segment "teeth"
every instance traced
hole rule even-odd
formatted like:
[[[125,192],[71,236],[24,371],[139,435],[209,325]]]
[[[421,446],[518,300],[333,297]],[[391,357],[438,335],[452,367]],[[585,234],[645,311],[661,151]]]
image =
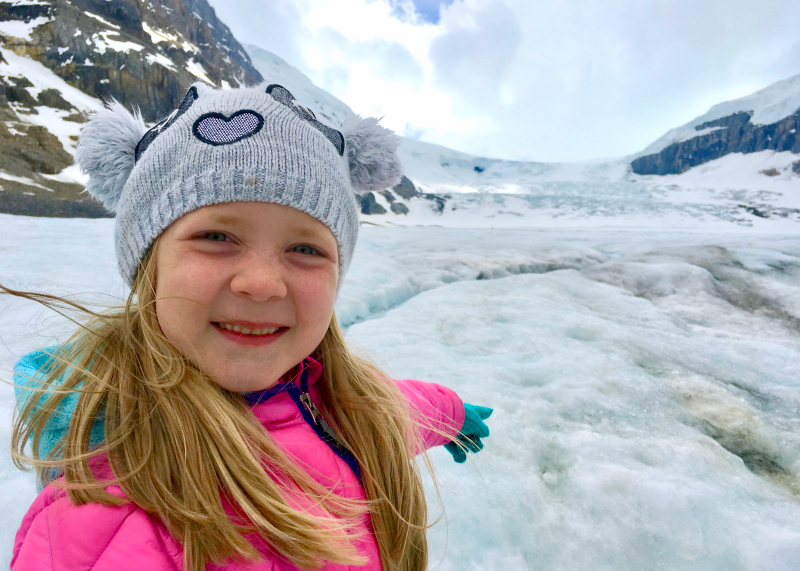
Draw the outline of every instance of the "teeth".
[[[227,330],[249,335],[259,335],[272,334],[278,331],[279,327],[271,328],[255,329],[251,329],[237,325],[233,325],[225,323],[220,323],[219,325]]]

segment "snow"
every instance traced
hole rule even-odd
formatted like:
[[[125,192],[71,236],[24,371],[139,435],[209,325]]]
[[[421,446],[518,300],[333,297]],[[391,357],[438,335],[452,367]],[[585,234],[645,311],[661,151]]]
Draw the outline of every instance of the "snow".
[[[273,53],[253,45],[244,44],[243,46],[250,57],[253,65],[261,74],[265,81],[281,85],[290,91],[297,100],[313,110],[318,117],[335,127],[341,125],[345,118],[354,115],[352,109],[329,93],[315,86],[311,80],[301,72]]]
[[[87,11],[84,11],[85,14],[90,17],[113,29],[120,30],[120,26],[114,24],[109,22],[101,17],[95,14],[91,13]]]
[[[19,20],[14,20],[0,21],[0,35],[9,36],[30,41],[32,31],[39,26],[47,23],[53,21],[51,18],[43,17],[38,17],[26,22]]]
[[[434,202],[421,197],[402,202],[409,208],[409,215],[388,214],[368,216],[369,223],[380,225],[438,225],[450,227],[610,227],[647,228],[653,225],[699,231],[725,231],[737,226],[752,226],[765,231],[794,232],[800,219],[800,194],[796,191],[800,178],[791,168],[791,164],[800,160],[800,155],[767,151],[745,155],[730,155],[699,166],[679,175],[642,177],[631,172],[630,158],[582,163],[545,163],[510,161],[480,157],[402,136],[398,152],[406,175],[421,192],[449,196],[441,213]],[[720,129],[714,126],[697,132],[693,126],[744,109],[755,110],[754,120],[769,121],[800,106],[800,74],[740,100],[717,106],[706,115],[670,133],[641,154],[656,152],[667,145]],[[348,106],[312,83],[306,76],[277,56],[254,45],[245,45],[253,63],[266,80],[286,86],[298,100],[335,127],[354,112]],[[776,177],[765,176],[761,171],[775,168],[781,173]],[[376,192],[375,199],[388,211],[388,203]],[[766,219],[754,213],[753,209],[771,217]]]
[[[194,58],[191,58],[186,65],[186,70],[200,79],[210,85],[214,85],[212,80],[208,76],[201,63],[194,60]]]
[[[185,39],[180,34],[176,35],[165,31],[152,28],[144,21],[142,25],[143,30],[150,36],[153,43],[168,42],[174,45],[179,46],[187,53],[199,53],[200,51],[198,47]]]
[[[703,129],[697,130],[687,134],[682,138],[673,142],[682,142],[697,137],[701,136],[720,130],[727,128],[725,127],[715,126],[717,127],[708,127]]]
[[[185,52],[190,53],[196,53],[194,54],[200,53],[199,47],[192,43],[184,39],[184,40],[180,45]]]
[[[157,63],[162,66],[172,71],[177,71],[177,67],[175,66],[174,62],[162,54],[158,53],[149,53],[144,57],[148,64],[152,65],[153,63]]]
[[[799,208],[798,186],[800,182],[800,176],[793,172],[792,165],[800,159],[798,155],[788,152],[779,152],[766,150],[754,153],[733,153],[694,167],[679,175],[647,176],[633,175],[631,179],[650,182],[666,187],[679,187],[685,191],[694,191],[706,189],[720,190],[735,189],[753,189],[754,192],[769,193],[776,196],[775,205],[791,208]],[[761,172],[774,169],[780,173],[776,176],[768,176]],[[670,198],[675,201],[675,195]]]
[[[460,466],[441,448],[432,452],[446,519],[430,529],[430,569],[481,571],[610,569],[621,571],[794,570],[800,557],[800,365],[800,238],[796,232],[781,234],[736,227],[736,232],[684,232],[653,224],[646,230],[614,229],[362,228],[358,248],[336,308],[349,342],[375,359],[396,377],[431,380],[456,389],[465,401],[494,408],[485,450]],[[0,283],[105,303],[121,300],[125,294],[113,254],[113,221],[0,216],[6,238],[0,245]],[[8,379],[14,360],[23,352],[64,338],[72,325],[32,304],[0,296],[0,378]],[[36,493],[32,475],[17,471],[5,455],[0,462],[0,483],[6,492],[0,501],[0,566],[8,566],[14,532]],[[13,409],[13,389],[1,384],[0,408],[8,420]],[[425,480],[433,518],[442,512],[433,485]],[[9,442],[8,421],[0,430],[0,439]]]
[[[61,93],[62,97],[80,111],[86,113],[94,112],[103,108],[103,104],[100,100],[89,96],[67,83],[42,64],[27,57],[18,56],[11,50],[0,48],[4,62],[0,62],[0,75],[11,77],[25,77],[34,85],[28,90],[35,97],[43,90],[51,88],[57,89]],[[75,111],[65,111],[42,106],[37,106],[38,115],[18,115],[21,122],[44,126],[57,137],[67,152],[74,154],[76,142],[69,137],[79,135],[81,124],[64,119]]]
[[[30,186],[36,187],[49,192],[52,192],[52,190],[44,186],[29,178],[16,176],[1,170],[0,171],[0,189],[2,189],[2,180],[17,182]]]
[[[764,125],[774,123],[800,110],[800,73],[776,83],[745,97],[715,105],[705,114],[680,127],[671,130],[635,156],[646,155],[657,153],[673,143],[690,139],[705,133],[696,131],[696,126],[744,111],[753,112],[750,122],[755,125]]]
[[[41,174],[42,177],[61,182],[76,183],[85,186],[88,182],[89,176],[81,172],[80,168],[76,163],[67,167],[59,173],[54,175]]]
[[[178,40],[177,36],[161,30],[157,30],[150,27],[147,23],[143,21],[142,26],[143,30],[150,36],[153,43],[168,42],[176,43]]]
[[[118,32],[108,31],[93,33],[91,39],[87,39],[87,43],[94,43],[96,52],[103,55],[109,49],[119,52],[127,53],[132,50],[137,52],[143,50],[144,46],[135,42],[114,40],[108,36],[118,35]]]

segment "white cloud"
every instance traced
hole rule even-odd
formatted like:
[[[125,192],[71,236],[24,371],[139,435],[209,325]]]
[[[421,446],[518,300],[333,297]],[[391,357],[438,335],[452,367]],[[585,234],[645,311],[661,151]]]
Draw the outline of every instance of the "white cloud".
[[[411,0],[301,0],[289,3],[264,0],[212,0],[212,4],[240,41],[256,44],[287,60],[362,115],[384,116],[383,123],[395,130],[471,153],[536,160],[572,160],[623,155],[638,151],[669,129],[705,112],[715,102],[738,97],[800,71],[800,47],[796,33],[800,4],[794,0],[673,0],[666,2],[639,0],[565,0],[557,3],[540,0],[456,0],[440,10],[441,18],[435,25],[415,14]]]

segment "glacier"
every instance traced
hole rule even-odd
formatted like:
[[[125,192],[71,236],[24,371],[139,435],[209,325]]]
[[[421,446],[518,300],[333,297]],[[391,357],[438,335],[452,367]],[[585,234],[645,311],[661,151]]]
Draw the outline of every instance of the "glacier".
[[[494,408],[485,450],[458,466],[443,449],[431,451],[437,481],[425,479],[432,519],[430,568],[446,571],[627,570],[791,571],[800,559],[800,239],[796,232],[765,231],[733,225],[720,229],[672,230],[621,225],[615,228],[571,227],[532,228],[386,227],[363,225],[358,248],[336,309],[351,344],[396,377],[432,380],[457,390],[465,401]],[[48,219],[0,215],[6,239],[0,245],[0,284],[64,295],[101,306],[116,303],[127,294],[115,267],[112,220]],[[10,382],[13,363],[25,351],[64,339],[73,326],[63,318],[18,299],[0,295],[0,379]],[[0,458],[0,511],[0,566],[8,566],[16,528],[37,492],[33,475],[16,470],[7,453]],[[1,383],[0,414],[10,420],[14,407],[12,386]],[[9,443],[9,422],[0,425],[0,439]]]

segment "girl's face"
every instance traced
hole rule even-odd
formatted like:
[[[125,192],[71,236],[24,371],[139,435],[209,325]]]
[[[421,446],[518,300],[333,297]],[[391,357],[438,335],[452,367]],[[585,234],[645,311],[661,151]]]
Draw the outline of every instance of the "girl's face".
[[[163,334],[184,356],[224,388],[238,392],[249,392],[267,388],[314,350],[322,339],[332,318],[338,277],[338,245],[329,228],[308,214],[287,206],[256,202],[234,202],[200,208],[181,217],[162,233],[156,251],[156,312]]]

